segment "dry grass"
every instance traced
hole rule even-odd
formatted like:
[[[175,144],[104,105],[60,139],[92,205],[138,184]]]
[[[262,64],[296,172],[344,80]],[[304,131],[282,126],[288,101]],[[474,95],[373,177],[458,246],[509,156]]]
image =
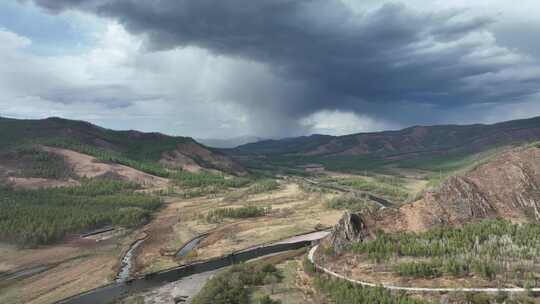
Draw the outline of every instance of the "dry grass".
[[[55,264],[52,268],[42,273],[11,282],[7,285],[0,287],[0,303],[33,303],[37,304],[54,302],[66,297],[91,289],[95,288],[110,282],[114,279],[122,242],[118,239],[98,243],[94,241],[70,243],[38,249],[21,250],[9,245],[0,245],[0,255],[2,259],[1,270],[10,272],[42,265]]]
[[[0,245],[0,272],[8,272],[51,263],[60,263],[55,267],[42,273],[0,287],[0,303],[51,303],[61,299],[105,284],[112,281],[116,274],[120,258],[131,242],[144,232],[148,234],[148,238],[138,250],[136,261],[136,272],[145,273],[172,267],[188,261],[210,258],[248,247],[285,238],[294,235],[314,230],[316,225],[331,226],[336,224],[343,212],[327,209],[325,205],[326,195],[318,193],[309,194],[303,192],[295,183],[286,183],[275,191],[247,196],[245,201],[231,202],[223,199],[223,195],[211,198],[206,197],[190,199],[167,198],[164,208],[158,211],[149,224],[134,232],[115,235],[109,239],[98,242],[90,239],[69,241],[63,244],[35,249],[21,250],[9,245]],[[205,216],[211,209],[250,205],[273,208],[268,216],[248,219],[227,219],[218,224],[206,222]],[[212,232],[193,253],[182,260],[177,259],[170,255],[192,238],[208,231]]]
[[[171,267],[193,260],[205,259],[215,257],[248,247],[281,239],[289,236],[314,230],[317,225],[330,226],[335,225],[342,215],[342,211],[328,210],[325,205],[325,196],[320,194],[309,194],[302,192],[298,185],[290,182],[281,186],[279,190],[266,193],[256,194],[246,197],[244,201],[231,201],[224,198],[199,198],[187,200],[168,200],[166,206],[146,230],[151,236],[151,241],[143,243],[137,260],[138,272],[143,273]],[[269,215],[255,218],[241,219],[224,219],[220,224],[207,222],[205,216],[210,210],[227,207],[239,207],[249,205],[273,208]],[[173,251],[192,238],[208,231],[212,233],[200,244],[194,253],[180,260],[160,253]],[[155,233],[160,235],[152,238]]]
[[[7,180],[8,184],[9,184],[16,188],[27,189],[37,189],[46,188],[63,187],[76,186],[80,184],[79,182],[72,179],[64,180],[53,179],[41,178],[35,178],[13,177],[9,177]]]
[[[132,182],[138,183],[142,185],[155,187],[158,188],[165,188],[169,183],[167,179],[151,175],[123,165],[115,164],[109,164],[100,162],[94,157],[70,150],[58,148],[47,147],[43,147],[44,150],[64,157],[66,161],[72,168],[75,174],[80,177],[86,177],[91,178],[107,174],[112,174]]]

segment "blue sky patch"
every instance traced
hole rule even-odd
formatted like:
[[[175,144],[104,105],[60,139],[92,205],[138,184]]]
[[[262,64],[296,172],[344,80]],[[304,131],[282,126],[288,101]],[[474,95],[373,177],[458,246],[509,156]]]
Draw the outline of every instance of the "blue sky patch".
[[[93,16],[86,16],[79,13],[68,12],[56,15],[50,14],[39,8],[30,2],[21,3],[17,1],[0,1],[0,28],[2,28],[28,38],[32,41],[32,45],[26,50],[39,55],[62,55],[78,53],[88,49],[94,44],[96,37],[96,33],[103,32],[105,27],[105,23]]]

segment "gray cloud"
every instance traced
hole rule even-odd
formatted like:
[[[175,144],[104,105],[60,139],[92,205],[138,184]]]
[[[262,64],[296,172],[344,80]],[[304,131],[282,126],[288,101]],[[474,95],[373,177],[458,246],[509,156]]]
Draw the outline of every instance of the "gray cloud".
[[[24,3],[27,2],[32,1],[41,6],[52,12],[59,12],[63,10],[70,9],[80,9],[85,8],[89,9],[97,6],[98,5],[106,3],[106,1],[84,0],[34,0],[36,1],[30,0],[17,0]]]
[[[158,95],[152,95],[137,93],[130,88],[123,85],[104,85],[82,86],[65,86],[49,89],[40,94],[35,95],[45,99],[65,104],[80,103],[92,103],[101,104],[109,108],[125,108],[131,106],[136,101],[154,100],[162,97]]]
[[[498,42],[510,48],[514,48],[531,56],[539,56],[540,54],[540,38],[540,21],[539,21],[532,25],[525,22],[517,23],[512,23],[496,27],[495,31]]]
[[[54,12],[64,9],[79,9],[117,20],[131,33],[144,36],[151,51],[193,46],[205,49],[215,54],[255,61],[266,66],[272,75],[260,78],[234,73],[239,79],[221,92],[226,99],[241,105],[249,112],[254,128],[280,134],[299,127],[297,121],[322,110],[352,111],[403,124],[441,120],[446,111],[458,111],[476,104],[500,104],[523,101],[539,91],[540,75],[536,58],[527,57],[514,50],[499,46],[490,29],[495,20],[490,16],[469,16],[464,10],[451,10],[435,12],[421,12],[400,4],[385,4],[376,9],[368,11],[354,11],[339,0],[260,0],[256,1],[234,0],[168,0],[146,1],[124,0],[33,0],[39,5]],[[419,112],[431,117],[419,116]],[[404,109],[397,114],[395,109]]]

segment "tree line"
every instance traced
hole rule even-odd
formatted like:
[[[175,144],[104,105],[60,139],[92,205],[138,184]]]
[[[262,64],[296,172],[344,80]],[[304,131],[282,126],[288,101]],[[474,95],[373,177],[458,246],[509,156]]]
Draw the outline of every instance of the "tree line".
[[[81,186],[31,190],[15,190],[5,187],[0,188],[0,240],[15,243],[19,245],[29,247],[51,243],[59,241],[69,234],[76,233],[109,225],[115,225],[129,227],[143,223],[147,221],[152,211],[160,206],[160,198],[153,196],[133,192],[138,187],[134,184],[117,181],[103,180],[83,180]]]
[[[179,170],[181,171],[177,171],[171,172],[169,176],[176,185],[189,188],[202,187],[213,186],[223,188],[237,188],[247,186],[251,181],[247,178],[236,177],[226,178],[225,176],[218,174],[214,174],[203,172],[199,173],[195,173]]]
[[[97,159],[103,162],[108,162],[115,163],[127,166],[149,174],[166,178],[170,175],[169,171],[156,161],[144,159],[136,159],[126,156],[122,153],[85,144],[68,140],[52,139],[47,142],[47,144],[58,147],[72,150],[95,157]]]
[[[537,281],[533,278],[540,272],[538,265],[540,261],[540,225],[534,223],[514,224],[508,221],[499,220],[486,220],[476,223],[467,224],[461,227],[446,227],[436,228],[419,234],[409,233],[387,234],[380,231],[375,239],[350,245],[350,250],[358,254],[365,254],[368,258],[377,263],[384,263],[392,266],[393,271],[402,276],[421,277],[436,277],[444,275],[459,277],[476,274],[488,280],[497,280],[522,286],[535,286]],[[401,260],[407,258],[406,262]]]
[[[17,170],[15,175],[22,177],[30,177],[45,178],[62,179],[70,177],[74,174],[71,169],[65,161],[63,157],[31,146],[21,146],[1,154],[0,157],[10,163],[12,163]]]
[[[429,302],[411,298],[402,293],[393,293],[388,290],[381,287],[364,287],[358,286],[346,281],[330,278],[326,275],[322,274],[316,274],[314,277],[314,286],[329,297],[333,303],[340,304],[347,304],[351,303],[360,304],[425,304]]]
[[[247,218],[263,216],[267,214],[271,211],[271,207],[247,206],[236,208],[223,208],[211,210],[207,213],[206,220],[209,222],[218,222],[225,218]]]

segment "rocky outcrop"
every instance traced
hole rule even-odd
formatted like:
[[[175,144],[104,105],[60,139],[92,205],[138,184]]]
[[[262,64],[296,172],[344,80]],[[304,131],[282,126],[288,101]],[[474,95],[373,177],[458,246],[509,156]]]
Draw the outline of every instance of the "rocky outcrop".
[[[492,204],[492,200],[487,193],[482,190],[482,187],[477,185],[474,181],[467,177],[455,176],[449,178],[441,187],[437,192],[428,192],[424,199],[443,211],[439,218],[439,222],[447,224],[454,224],[463,223],[475,219],[487,218],[496,216],[497,210]]]
[[[397,226],[397,230],[412,230],[419,231],[428,229],[434,226],[447,225],[457,226],[469,222],[489,218],[502,218],[515,222],[540,221],[540,148],[533,146],[523,148],[519,148],[504,152],[485,163],[478,165],[471,170],[459,176],[450,177],[436,190],[426,193],[421,200],[402,207],[397,212],[394,219],[405,224]]]
[[[439,215],[449,224],[458,225],[472,220],[497,217],[511,220],[515,222],[534,221],[540,220],[540,156],[540,149],[536,147],[529,147],[516,149],[503,153],[486,163],[479,165],[462,176],[452,177],[445,181],[439,190],[426,194],[424,199],[428,205],[436,206],[445,212]]]
[[[341,253],[349,243],[362,241],[364,239],[368,236],[367,228],[361,216],[357,214],[349,213],[348,210],[333,229],[329,237],[328,241],[328,245],[332,246],[332,247],[336,253]]]
[[[434,227],[447,226],[459,226],[467,223],[490,218],[501,218],[516,222],[523,222],[540,221],[540,148],[533,146],[523,148],[518,148],[505,152],[461,175],[450,177],[435,190],[426,193],[423,198],[415,202],[404,205],[397,209],[387,208],[365,216],[346,215],[335,228],[329,241],[338,252],[349,242],[359,241],[365,238],[368,230],[372,231],[381,230],[390,233],[404,231],[410,231],[421,232]]]

